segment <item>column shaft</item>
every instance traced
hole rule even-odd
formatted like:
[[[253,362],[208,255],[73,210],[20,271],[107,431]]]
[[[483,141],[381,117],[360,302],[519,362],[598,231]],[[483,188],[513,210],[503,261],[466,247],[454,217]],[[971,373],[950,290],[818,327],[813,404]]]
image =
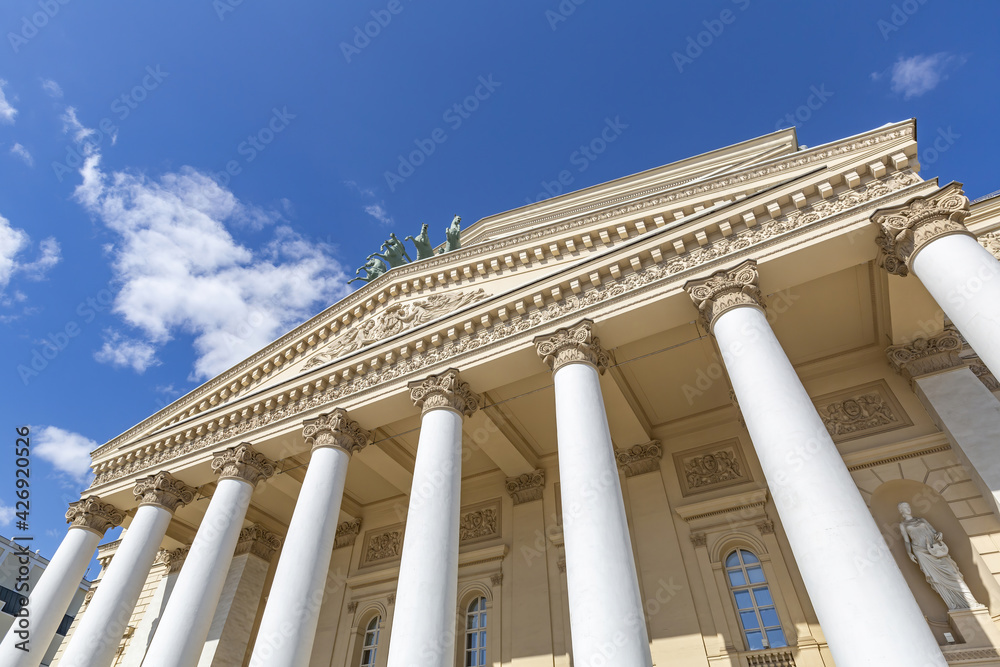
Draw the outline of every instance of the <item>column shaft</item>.
[[[651,655],[615,457],[596,368],[588,363],[569,363],[556,369],[554,376],[560,476],[570,615],[574,661],[579,667],[605,665],[652,666]]]
[[[761,310],[755,307],[735,307],[718,314],[713,331],[780,517],[814,607],[839,667],[900,664],[942,666],[947,665],[912,595],[833,442]]]
[[[60,662],[61,667],[102,667],[110,665],[122,640],[128,622],[159,549],[172,515],[171,511],[159,505],[142,505],[138,509],[93,597],[84,615],[74,633]]]
[[[401,559],[388,661],[388,667],[451,667],[454,662],[459,533],[461,467],[462,415],[453,409],[441,408],[425,411],[422,420],[406,522],[407,526]]]
[[[964,234],[950,234],[931,241],[914,256],[912,262],[913,271],[993,374],[1000,378],[1000,262],[972,237]]]
[[[20,629],[17,618],[0,645],[0,664],[11,667],[38,667],[46,652],[81,582],[102,535],[90,529],[72,527],[69,530],[29,596],[28,635],[17,635]],[[27,638],[27,653],[15,647]]]
[[[259,628],[250,664],[255,667],[304,667],[308,665],[316,632],[325,584],[330,565],[350,455],[344,448],[323,447],[314,450],[299,494]]]
[[[147,654],[143,667],[189,667],[196,664],[202,652],[243,524],[254,486],[245,480],[224,477],[219,481],[168,602]]]

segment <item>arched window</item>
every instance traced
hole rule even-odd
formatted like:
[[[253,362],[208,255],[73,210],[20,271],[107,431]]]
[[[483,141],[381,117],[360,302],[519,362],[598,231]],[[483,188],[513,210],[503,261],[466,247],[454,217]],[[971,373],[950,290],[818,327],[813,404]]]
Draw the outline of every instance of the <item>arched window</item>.
[[[364,636],[364,640],[361,657],[360,667],[374,667],[376,664],[376,656],[379,638],[381,623],[381,616],[375,615],[368,624]]]
[[[741,625],[749,650],[785,647],[787,643],[759,560],[752,552],[742,549],[736,549],[725,560],[727,578],[734,597]]]
[[[465,634],[465,667],[479,667],[486,665],[487,643],[487,599],[483,597],[478,597],[469,604],[466,615]]]

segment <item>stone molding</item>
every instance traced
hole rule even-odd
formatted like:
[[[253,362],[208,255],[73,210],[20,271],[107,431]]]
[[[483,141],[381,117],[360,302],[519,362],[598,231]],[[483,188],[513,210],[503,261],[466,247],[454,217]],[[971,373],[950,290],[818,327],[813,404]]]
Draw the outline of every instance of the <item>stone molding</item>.
[[[333,549],[336,549],[348,546],[353,546],[360,531],[361,523],[361,518],[357,518],[353,520],[340,523],[336,530],[334,545]]]
[[[404,534],[404,524],[396,524],[396,525],[367,532],[365,536],[362,550],[360,568],[384,561],[394,561],[399,560],[401,556]]]
[[[645,473],[658,471],[663,452],[660,441],[654,440],[647,443],[635,445],[625,450],[616,450],[615,455],[618,467],[622,470],[627,478]]]
[[[688,282],[684,285],[700,314],[707,331],[712,332],[714,324],[722,314],[733,308],[750,306],[763,310],[764,306],[758,282],[759,278],[756,261],[749,259],[732,269],[717,271],[707,278]]]
[[[394,605],[396,599],[396,595],[394,591],[388,595],[386,599],[388,604],[390,605]]]
[[[544,470],[538,469],[533,472],[507,478],[505,482],[506,490],[511,497],[515,506],[525,503],[542,499],[545,481]]]
[[[996,230],[984,234],[978,237],[979,243],[998,259],[1000,259],[1000,230]]]
[[[674,453],[673,458],[682,494],[688,496],[742,483],[752,481],[738,437]]]
[[[478,408],[481,402],[481,396],[471,390],[470,385],[462,380],[457,369],[451,368],[439,374],[433,375],[426,378],[408,383],[413,403],[425,413],[434,409],[450,409],[463,414],[467,417],[472,415]]]
[[[765,535],[774,533],[774,524],[773,520],[769,519],[765,519],[757,523],[756,527],[762,536]]]
[[[707,535],[702,532],[693,532],[690,536],[690,540],[693,546],[696,548],[700,547],[707,548]]]
[[[313,419],[305,420],[302,434],[307,445],[311,446],[313,450],[325,447],[339,448],[351,454],[358,452],[373,441],[373,432],[363,429],[357,422],[350,419],[346,410],[338,408],[328,413],[323,414]]]
[[[905,277],[912,268],[912,262],[917,253],[929,243],[943,236],[953,234],[965,234],[974,237],[965,226],[964,221],[970,211],[970,202],[963,194],[961,183],[952,183],[929,195],[912,198],[901,206],[879,209],[871,217],[871,222],[880,229],[876,241],[879,251],[879,263],[890,273]]]
[[[461,544],[483,541],[499,536],[501,529],[500,518],[501,504],[499,498],[462,509],[460,514],[459,531],[459,539]]]
[[[154,563],[164,564],[167,568],[166,575],[173,574],[179,571],[190,550],[190,545],[173,550],[161,549],[157,554]]]
[[[71,528],[83,528],[99,534],[103,537],[108,529],[120,525],[124,519],[124,513],[112,504],[104,502],[95,494],[81,500],[69,504],[65,517]]]
[[[498,572],[491,575],[491,585],[495,587],[501,585],[503,580],[503,572]]]
[[[963,340],[954,328],[947,328],[940,333],[927,338],[919,337],[909,344],[889,346],[886,351],[887,358],[894,369],[910,382],[921,376],[944,371],[963,366],[965,362],[959,355],[963,347]]]
[[[380,363],[363,372],[355,372],[356,363],[318,380],[302,379],[302,386],[284,390],[269,400],[234,407],[232,412],[207,422],[208,428],[196,425],[176,434],[170,434],[135,450],[140,453],[130,459],[124,456],[103,461],[95,466],[95,487],[208,447],[217,443],[347,397],[374,390],[393,380],[415,373],[424,368],[521,336],[546,323],[598,305],[630,298],[677,279],[682,274],[727,256],[778,242],[795,230],[818,222],[831,223],[871,206],[868,202],[923,183],[918,176],[909,172],[895,172],[882,179],[870,181],[859,188],[796,210],[680,255],[657,261],[637,271],[582,288],[579,294],[567,293],[537,309],[515,314],[502,307],[493,308],[488,324],[460,335],[461,327],[456,327],[456,337],[425,348],[418,340],[417,352],[394,355],[392,363]],[[136,435],[141,425],[94,451],[96,457]]]
[[[174,513],[178,508],[191,502],[194,498],[196,489],[185,484],[165,471],[137,480],[133,493],[139,505],[154,505]]]
[[[561,574],[566,575],[566,562],[565,557],[562,557],[557,560],[557,568]]]
[[[255,451],[249,443],[242,443],[237,446],[214,454],[211,466],[220,476],[220,480],[230,478],[245,481],[254,486],[262,479],[267,479],[275,473],[275,463]]]
[[[1000,382],[988,367],[984,364],[979,356],[974,354],[963,357],[970,369],[991,392],[995,392],[1000,390]]]
[[[585,363],[595,367],[602,375],[610,365],[610,355],[601,345],[599,338],[593,334],[594,321],[585,319],[571,326],[558,329],[551,335],[538,336],[533,340],[538,355],[553,373],[569,363]]]
[[[359,603],[358,601],[350,601],[347,606],[348,613],[354,614],[357,610]]]
[[[257,523],[243,529],[239,535],[234,557],[245,554],[253,555],[267,562],[271,561],[274,555],[281,547],[283,538],[276,534],[268,531]]]
[[[813,403],[832,438],[836,443],[912,426],[912,422],[885,381],[880,379],[872,382],[813,398]]]

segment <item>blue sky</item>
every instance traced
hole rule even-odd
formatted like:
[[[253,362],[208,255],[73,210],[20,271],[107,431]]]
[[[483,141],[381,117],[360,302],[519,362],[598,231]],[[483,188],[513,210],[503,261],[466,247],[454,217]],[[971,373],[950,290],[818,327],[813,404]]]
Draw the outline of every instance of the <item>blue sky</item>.
[[[916,116],[924,176],[963,181],[971,198],[1000,189],[994,162],[1000,101],[1000,3],[921,0],[820,3],[729,0],[689,3],[547,0],[507,3],[381,0],[347,3],[204,0],[168,3],[7,0],[0,13],[0,346],[5,352],[0,419],[12,446],[17,425],[32,427],[32,532],[43,555],[51,556],[65,531],[62,512],[88,483],[87,453],[348,293],[344,281],[389,234],[415,234],[426,221],[436,244],[455,213],[467,223],[568,189],[575,190],[795,125],[801,143],[815,145]],[[0,456],[0,533],[14,535],[13,452]],[[571,174],[569,187],[557,183],[563,170]]]

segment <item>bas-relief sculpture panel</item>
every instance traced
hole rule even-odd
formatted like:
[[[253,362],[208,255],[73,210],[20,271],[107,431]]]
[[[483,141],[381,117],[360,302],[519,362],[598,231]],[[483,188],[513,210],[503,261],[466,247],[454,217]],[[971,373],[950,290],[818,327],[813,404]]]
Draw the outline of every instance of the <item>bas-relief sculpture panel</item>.
[[[884,379],[817,397],[812,400],[834,442],[841,442],[910,426],[912,422],[903,410],[895,396]]]
[[[752,480],[738,438],[724,441],[673,454],[674,462],[683,496],[687,496],[747,482]]]

